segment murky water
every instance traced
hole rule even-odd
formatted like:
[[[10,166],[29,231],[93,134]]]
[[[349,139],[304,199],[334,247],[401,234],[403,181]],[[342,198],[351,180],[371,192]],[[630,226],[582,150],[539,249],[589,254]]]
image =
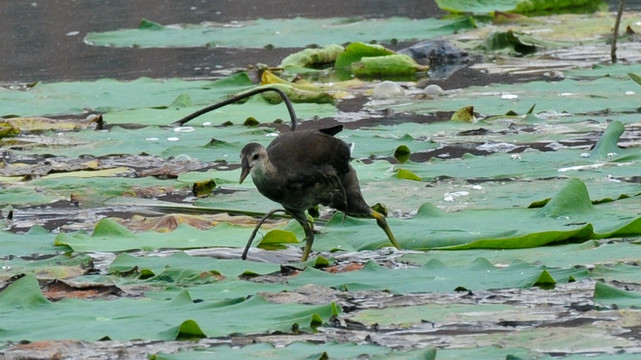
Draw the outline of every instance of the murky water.
[[[80,1],[54,0],[26,1],[11,0],[0,2],[0,55],[0,83],[72,80],[104,78],[131,79],[143,76],[154,77],[212,77],[215,66],[226,69],[262,63],[277,63],[293,50],[289,49],[251,49],[235,50],[222,48],[122,49],[89,46],[82,41],[87,32],[115,30],[121,28],[136,28],[143,18],[164,24],[187,23],[199,23],[204,21],[225,22],[258,18],[322,17],[341,16],[380,17],[398,16],[419,17],[439,16],[443,14],[434,3],[417,0],[405,1],[400,4],[379,0],[360,0],[347,2],[335,0],[321,2],[292,2],[277,0],[247,2],[234,0],[216,1],[192,0],[187,1],[153,0],[130,1],[126,0],[94,0]]]

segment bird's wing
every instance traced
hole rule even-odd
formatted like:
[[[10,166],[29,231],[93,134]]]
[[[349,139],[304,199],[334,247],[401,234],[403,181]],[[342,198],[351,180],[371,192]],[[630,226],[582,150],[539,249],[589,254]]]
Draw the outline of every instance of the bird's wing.
[[[332,136],[317,130],[311,131],[302,131],[287,133],[276,138],[267,148],[270,160],[280,171],[287,172],[310,172],[315,171],[311,168],[321,168],[326,169],[327,166],[333,168],[340,177],[349,171],[350,150],[348,145],[343,141]]]

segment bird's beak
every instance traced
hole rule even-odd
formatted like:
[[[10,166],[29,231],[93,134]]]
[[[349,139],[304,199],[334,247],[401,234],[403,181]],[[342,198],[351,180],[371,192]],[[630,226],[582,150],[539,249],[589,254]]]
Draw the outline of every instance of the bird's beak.
[[[246,158],[243,158],[241,162],[241,173],[239,181],[241,184],[248,175],[250,172],[250,168],[248,162]]]

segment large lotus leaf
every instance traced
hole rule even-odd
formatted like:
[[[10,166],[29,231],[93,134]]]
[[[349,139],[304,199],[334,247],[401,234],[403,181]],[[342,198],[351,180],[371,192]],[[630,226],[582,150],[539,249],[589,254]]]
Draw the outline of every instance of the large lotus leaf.
[[[1,115],[41,116],[46,115],[83,113],[90,109],[100,112],[148,107],[165,107],[173,103],[176,98],[183,94],[188,94],[193,104],[210,104],[224,96],[236,93],[254,86],[245,72],[234,76],[215,81],[190,81],[178,79],[160,80],[145,78],[141,78],[131,81],[121,81],[110,79],[103,79],[92,81],[81,81],[50,83],[39,83],[28,91],[8,90],[0,92],[0,107],[2,111]]]
[[[436,0],[437,5],[442,9],[453,12],[464,12],[478,14],[485,14],[492,13],[496,11],[520,13],[549,13],[575,11],[576,12],[592,12],[598,9],[602,2],[601,0],[541,0],[537,1],[523,0],[495,0],[491,2],[480,0]]]
[[[641,158],[641,151],[637,148],[623,149],[617,146],[618,139],[624,131],[624,125],[615,120],[608,126],[594,149],[589,152],[573,150],[565,150],[549,152],[525,152],[519,155],[500,153],[484,156],[464,156],[461,160],[457,159],[449,161],[438,161],[438,173],[434,173],[432,167],[428,168],[421,164],[405,163],[399,167],[410,170],[421,178],[444,176],[467,178],[486,178],[495,179],[520,177],[525,178],[547,178],[561,175],[584,176],[594,177],[595,172],[605,173],[603,176],[629,176],[628,166],[619,166],[620,162],[630,165]],[[590,170],[590,172],[582,172],[582,170]],[[429,175],[426,170],[430,171]]]
[[[206,283],[199,283],[189,284],[189,292],[193,299],[209,301],[221,301],[247,297],[263,293],[277,293],[285,291],[293,291],[297,288],[285,284],[277,283],[268,283],[234,279],[225,279],[221,281]],[[145,297],[162,300],[163,299],[170,299],[176,296],[184,289],[184,285],[180,286],[168,283],[160,283],[152,290],[145,292]],[[113,280],[124,286],[131,285],[136,286],[140,281],[130,281],[124,280]]]
[[[446,213],[429,204],[422,206],[415,217],[406,220],[392,219],[388,221],[401,246],[407,249],[430,249],[439,248],[458,249],[481,248],[524,248],[568,241],[584,241],[589,239],[628,235],[633,236],[641,234],[641,218],[636,214],[622,213],[615,211],[601,211],[598,205],[593,209],[585,184],[576,179],[571,179],[542,209],[502,209],[470,210],[453,213]],[[345,217],[337,213],[327,225],[327,231],[317,237],[319,241],[335,237],[342,238],[357,249],[372,249],[389,244],[382,231],[369,220]]]
[[[262,123],[271,123],[279,119],[289,123],[290,117],[284,104],[271,104],[260,96],[255,96],[244,102],[223,107],[202,115],[188,122],[185,126],[199,126],[205,123],[215,126],[229,123],[236,124],[243,124],[247,118],[251,117]],[[207,105],[216,103],[224,99],[212,97],[208,102],[202,102],[197,105],[177,108],[173,107],[162,108],[142,107],[129,110],[118,110],[110,111],[104,114],[105,121],[111,124],[134,124],[163,126],[171,123],[199,110]],[[298,102],[293,104],[298,120],[320,117],[330,117],[336,114],[336,107],[330,104],[304,103]]]
[[[12,191],[6,191],[0,192],[0,204],[4,205],[11,204],[16,204],[18,203],[24,206],[35,204],[47,204],[60,199],[60,195],[52,192],[42,193],[37,193],[31,188],[23,184],[15,185],[22,180],[22,177],[15,177],[10,180],[8,179],[4,179],[0,180],[4,183],[4,188]]]
[[[61,156],[76,157],[83,155],[99,156],[129,154],[133,155],[146,154],[166,157],[184,155],[203,161],[225,160],[236,162],[239,158],[239,152],[243,145],[249,141],[266,138],[270,141],[273,137],[266,137],[272,132],[267,129],[236,126],[224,127],[195,127],[194,131],[184,132],[168,128],[148,127],[143,130],[128,129],[115,126],[107,132],[84,131],[65,134],[64,137],[71,143],[65,147],[60,146],[55,148],[55,155]],[[54,152],[50,149],[44,151],[39,148],[27,149],[20,151],[26,154],[36,153],[40,154]]]
[[[210,247],[242,247],[251,233],[251,228],[236,226],[226,223],[221,223],[209,230],[199,230],[184,224],[179,225],[174,231],[167,233],[160,233],[153,231],[134,233],[110,219],[106,218],[100,221],[91,235],[84,232],[68,233],[60,233],[55,239],[54,245],[66,247],[75,252],[104,251],[122,251],[138,249],[151,250],[165,248],[184,249]]]
[[[638,266],[630,265],[622,263],[618,263],[617,265],[611,266],[599,264],[589,273],[591,277],[607,281],[615,281],[641,284],[641,268]],[[638,259],[641,254],[641,249],[629,249],[633,252],[629,255],[635,255]],[[639,247],[639,245],[632,245],[634,246]]]
[[[34,226],[26,234],[17,234],[6,232],[2,232],[0,243],[0,258],[6,258],[12,256],[25,256],[34,255],[55,254],[61,250],[52,245],[52,240],[56,236],[40,226]]]
[[[188,255],[183,252],[179,252],[168,257],[139,257],[130,255],[125,253],[120,255],[113,261],[109,267],[109,271],[113,273],[126,273],[136,269],[141,272],[151,272],[151,274],[158,274],[169,267],[173,268],[197,270],[202,272],[206,271],[218,273],[227,278],[235,278],[242,274],[262,275],[279,271],[280,265],[276,264],[255,262],[236,260],[217,259],[213,258],[192,256]]]
[[[306,269],[303,273],[289,280],[288,284],[292,286],[300,286],[309,283],[335,288],[346,291],[373,290],[385,290],[395,293],[449,292],[459,288],[473,290],[511,288],[528,288],[538,284],[546,286],[575,279],[587,277],[588,273],[586,269],[550,269],[517,261],[504,268],[497,268],[485,259],[480,258],[465,266],[450,267],[437,260],[432,260],[421,268],[407,269],[385,269],[373,262],[369,262],[363,269],[345,273],[332,274],[311,268]]]
[[[594,295],[594,299],[596,303],[603,305],[611,306],[614,305],[618,307],[628,307],[641,308],[641,293],[633,291],[628,291],[608,285],[602,282],[597,282],[595,286]]]
[[[72,338],[93,341],[101,339],[125,340],[142,339],[169,340],[189,338],[224,336],[232,334],[251,334],[278,331],[290,333],[295,329],[307,332],[314,329],[340,313],[340,308],[333,303],[322,306],[314,306],[295,304],[271,304],[258,295],[246,300],[240,299],[215,303],[204,301],[195,304],[186,290],[171,300],[135,299],[125,298],[107,301],[66,299],[53,303],[45,299],[40,290],[35,276],[27,275],[4,289],[0,294],[0,313],[3,319],[0,336],[3,341],[68,339]],[[29,311],[30,317],[24,317],[24,311]]]
[[[382,290],[394,293],[415,293],[448,292],[463,288],[471,290],[482,290],[508,288],[512,287],[527,288],[534,286],[550,287],[557,283],[563,283],[588,277],[588,271],[584,268],[551,268],[544,266],[535,266],[515,259],[509,266],[496,267],[483,258],[478,258],[471,262],[447,266],[435,258],[420,268],[386,269],[371,261],[361,270],[334,274],[309,267],[301,274],[288,278],[286,283],[268,283],[228,279],[204,285],[195,282],[189,289],[193,298],[215,301],[249,296],[265,292],[273,292],[292,291],[311,283],[322,286],[331,287],[344,291],[375,290]],[[181,289],[175,286],[170,286],[165,289],[147,292],[145,295],[150,298],[165,299],[177,296]]]
[[[589,240],[579,244],[568,244],[530,248],[518,249],[470,249],[463,251],[433,250],[425,253],[410,253],[403,255],[400,259],[404,262],[417,265],[423,265],[432,260],[438,260],[449,266],[459,266],[468,264],[476,258],[483,257],[496,266],[504,266],[517,259],[526,262],[534,264],[543,264],[547,266],[564,268],[581,265],[587,267],[591,267],[598,263],[636,262],[641,256],[641,246],[628,242],[618,241],[601,244],[596,240]],[[597,266],[590,273],[591,277],[611,280],[620,275],[630,281],[634,276],[638,276],[634,268],[626,265],[618,265],[614,267]]]
[[[451,34],[456,31],[470,28],[471,24],[467,21],[429,18],[425,19],[416,19],[409,21],[405,18],[366,19],[333,18],[325,19],[293,18],[295,19],[260,19],[237,23],[231,27],[224,24],[212,23],[198,25],[158,26],[154,28],[125,29],[105,32],[90,32],[84,40],[90,44],[101,46],[130,47],[200,47],[205,46],[228,47],[261,48],[267,45],[279,47],[303,47],[313,44],[324,45],[354,41],[368,42],[375,40],[382,42],[389,42],[393,39],[404,41],[433,38]]]
[[[5,281],[14,276],[20,276],[24,274],[33,274],[40,280],[66,279],[73,278],[83,275],[92,265],[92,259],[86,255],[74,256],[60,255],[41,259],[26,258],[26,259],[16,257],[9,259],[0,260],[1,265],[3,270],[0,274],[0,280]]]
[[[586,358],[586,353],[601,353],[603,349],[615,347],[630,347],[630,341],[614,334],[610,331],[593,326],[581,327],[558,325],[521,329],[509,332],[499,331],[473,337],[473,348],[463,348],[439,350],[438,359],[452,360],[473,358],[483,360],[499,359],[514,360],[554,360],[559,352],[566,354],[579,353],[575,355],[563,356],[563,360],[580,360]],[[632,353],[625,353],[621,354],[605,354],[595,355],[593,359],[604,360],[634,360],[639,355]]]
[[[630,72],[641,72],[641,64],[637,63],[629,64],[615,63],[617,64],[598,64],[588,68],[576,68],[568,70],[565,72],[569,77],[577,79],[593,79],[596,77],[613,77],[622,80],[630,80],[629,75]],[[634,86],[631,87],[633,90]]]
[[[501,339],[493,339],[487,339],[488,345],[482,347],[449,349],[438,349],[438,360],[454,360],[474,358],[476,360],[494,360],[498,359],[515,360],[554,360],[559,358],[557,356],[541,354],[538,346],[535,351],[524,348],[524,343],[530,344],[530,341],[517,338],[510,338],[511,344],[506,346],[504,342],[505,338]],[[567,353],[575,350],[573,349],[586,349],[584,342],[579,342],[582,336],[584,339],[587,335],[584,329],[580,329],[576,326],[576,331],[569,332],[568,328],[559,329],[555,329],[553,334],[549,328],[543,329],[546,333],[539,332],[535,333],[527,331],[527,335],[536,335],[537,344],[544,343],[546,336],[549,343],[549,338],[553,335],[559,339],[561,344],[556,342],[553,344],[562,346],[551,349],[552,354],[559,349],[567,349]],[[589,340],[593,345],[606,347],[613,346],[614,341],[618,343],[620,338],[613,337],[608,334],[599,333],[598,331],[591,330],[589,333]],[[590,356],[590,360],[636,360],[639,354],[629,353],[622,353],[620,354],[602,354]],[[561,358],[564,360],[584,360],[586,356],[584,353],[575,355],[569,354]],[[491,345],[500,342],[502,346]]]
[[[636,91],[637,85],[629,79],[621,79],[617,77],[601,77],[596,79],[584,80],[566,79],[552,83],[544,81],[534,81],[521,84],[517,87],[511,84],[493,84],[482,87],[470,87],[439,97],[438,101],[430,100],[414,100],[409,104],[406,99],[399,99],[397,105],[373,103],[368,105],[368,109],[377,110],[391,108],[400,112],[411,112],[419,114],[429,114],[441,111],[455,111],[463,107],[473,105],[476,112],[489,115],[504,114],[512,110],[520,104],[536,104],[537,111],[546,111],[567,112],[573,114],[582,114],[598,112],[608,109],[617,112],[626,112],[635,111],[639,104],[638,97],[626,95],[626,91]]]
[[[302,360],[317,359],[354,359],[358,358],[377,359],[409,360],[411,359],[434,360],[436,352],[434,349],[424,349],[412,351],[394,351],[389,348],[372,344],[337,343],[333,342],[318,344],[307,342],[296,342],[283,347],[276,347],[272,344],[262,343],[249,345],[238,348],[225,345],[189,351],[182,351],[172,354],[158,353],[155,358],[159,360],[194,360],[206,358],[233,358],[254,359],[283,360],[298,359]]]
[[[499,179],[468,183],[465,178],[447,178],[443,180],[424,182],[398,179],[391,166],[381,161],[368,164],[352,162],[358,173],[363,195],[367,202],[371,204],[380,203],[385,204],[394,217],[403,214],[412,214],[425,203],[430,203],[447,212],[458,211],[466,209],[505,209],[515,207],[527,207],[534,203],[543,206],[543,201],[550,198],[564,186],[567,181],[564,177],[534,180],[528,179]],[[620,207],[619,211],[633,212],[638,208],[636,199],[641,191],[637,183],[612,181],[606,177],[581,178],[589,189],[593,202],[600,203],[616,200],[615,206]],[[432,163],[428,165],[437,168],[438,164]],[[603,204],[602,208],[607,208],[611,205]],[[621,199],[629,196],[631,199]]]

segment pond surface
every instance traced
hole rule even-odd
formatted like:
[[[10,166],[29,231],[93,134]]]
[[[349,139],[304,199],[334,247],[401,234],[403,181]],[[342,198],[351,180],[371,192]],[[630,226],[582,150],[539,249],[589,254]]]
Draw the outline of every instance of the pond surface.
[[[599,308],[594,299],[595,284],[604,278],[610,283],[639,293],[641,286],[633,277],[638,271],[639,248],[630,238],[620,238],[515,250],[492,249],[417,251],[371,250],[321,253],[338,259],[328,271],[349,277],[352,272],[366,277],[371,268],[358,272],[370,261],[389,271],[396,269],[415,270],[441,260],[455,272],[464,269],[473,275],[478,258],[488,259],[500,270],[520,261],[567,271],[571,279],[549,287],[549,273],[541,267],[537,286],[440,292],[394,293],[386,289],[351,289],[353,282],[332,287],[309,284],[293,289],[288,287],[300,271],[285,265],[275,272],[251,274],[237,281],[258,287],[281,286],[285,290],[260,292],[270,303],[323,305],[333,301],[343,308],[344,314],[331,320],[320,332],[280,333],[212,337],[196,342],[142,340],[138,341],[52,341],[16,343],[2,349],[6,356],[40,358],[91,356],[96,359],[138,357],[185,348],[274,344],[281,346],[302,342],[313,344],[354,342],[385,347],[403,353],[431,347],[442,349],[443,358],[474,358],[478,348],[505,359],[507,351],[528,345],[524,358],[543,353],[551,356],[612,355],[619,351],[638,354],[641,350],[639,309]],[[137,27],[143,18],[163,24],[214,22],[227,23],[244,20],[304,17],[425,18],[445,15],[432,1],[412,0],[398,2],[373,0],[307,2],[276,0],[259,1],[85,0],[0,1],[0,85],[103,79],[133,80],[142,77],[158,78],[217,79],[257,63],[276,64],[298,48],[231,49],[227,48],[118,48],[86,45],[84,38],[87,33]],[[433,157],[453,160],[504,152],[515,161],[533,152],[552,153],[557,149],[584,152],[600,137],[599,121],[609,122],[619,114],[601,108],[586,115],[585,126],[577,130],[561,125],[553,130],[530,124],[503,127],[490,124],[473,125],[456,134],[458,141],[429,148],[447,137],[433,127],[415,137],[423,149],[413,152],[411,160],[422,165]],[[400,213],[391,217],[406,217],[417,196],[424,196],[455,214],[469,207],[483,208],[487,197],[495,197],[505,209],[551,196],[563,175],[540,175],[550,188],[536,187],[527,179],[475,177],[466,171],[462,181],[449,173],[399,190],[392,180],[366,179],[367,195],[389,200]],[[13,232],[24,232],[36,224],[60,232],[91,229],[99,219],[108,216],[137,219],[127,225],[148,229],[148,220],[160,219],[158,228],[171,227],[184,218],[126,203],[92,202],[91,197],[71,198],[15,211]],[[90,296],[98,300],[140,299],[155,288],[147,282],[128,283],[124,284],[92,283],[75,279],[63,284],[49,278],[38,280],[48,300]],[[514,83],[523,98],[530,91],[550,92],[555,89],[519,88],[525,81],[561,79],[550,75],[493,73],[482,67],[457,70],[450,78],[431,82],[453,90],[448,96],[479,96],[478,92],[464,93],[466,87]],[[357,137],[365,129],[379,125],[430,124],[447,122],[455,108],[426,114],[401,113],[386,108],[399,104],[381,102],[358,120],[345,122],[347,134]],[[186,171],[237,166],[237,160],[212,164],[193,160],[192,169],[164,156],[135,154],[125,159],[112,155],[99,157],[103,164],[138,164],[137,176],[147,171],[175,167],[156,174],[158,178],[176,176],[182,165]],[[128,255],[144,260],[172,256],[180,250],[160,248],[151,250],[92,251],[90,264],[69,267],[94,279],[107,276],[116,257]],[[168,206],[196,200],[187,188],[166,190],[150,173],[132,192],[141,199],[166,200]],[[252,259],[272,264],[295,262],[301,254],[296,247],[281,251],[251,250]],[[186,255],[214,260],[239,258],[239,248],[185,249]],[[370,99],[361,95],[338,104],[343,116],[359,113]],[[636,120],[629,120],[623,140],[632,151],[640,144],[641,133]],[[638,194],[638,178],[625,175],[610,178],[611,183],[625,183],[619,195]],[[488,137],[520,133],[518,145],[504,151]],[[318,121],[304,121],[302,128],[334,125],[339,120],[326,116]],[[611,208],[635,213],[638,202],[615,201]],[[612,195],[606,186],[590,189],[593,200]],[[51,165],[53,158],[49,153],[22,160]],[[551,140],[529,140],[525,135],[549,130]],[[45,259],[11,254],[2,261]],[[641,11],[641,2],[625,1],[628,11]],[[183,284],[154,296],[171,298]],[[202,230],[211,224],[185,216]],[[400,43],[388,46],[395,51],[410,44]],[[486,142],[495,147],[483,150],[476,146]],[[368,162],[396,161],[390,156]],[[201,288],[204,297],[218,292]],[[402,130],[388,137],[399,138],[406,134]],[[484,115],[500,113],[491,106]],[[586,167],[581,176],[598,170]],[[638,115],[626,108],[628,118]],[[2,264],[3,271],[12,271],[11,266]],[[391,121],[381,114],[396,114]],[[619,2],[609,0],[611,10]],[[227,221],[219,217],[209,222]],[[194,304],[204,301],[194,296]],[[381,185],[382,191],[371,190]]]

